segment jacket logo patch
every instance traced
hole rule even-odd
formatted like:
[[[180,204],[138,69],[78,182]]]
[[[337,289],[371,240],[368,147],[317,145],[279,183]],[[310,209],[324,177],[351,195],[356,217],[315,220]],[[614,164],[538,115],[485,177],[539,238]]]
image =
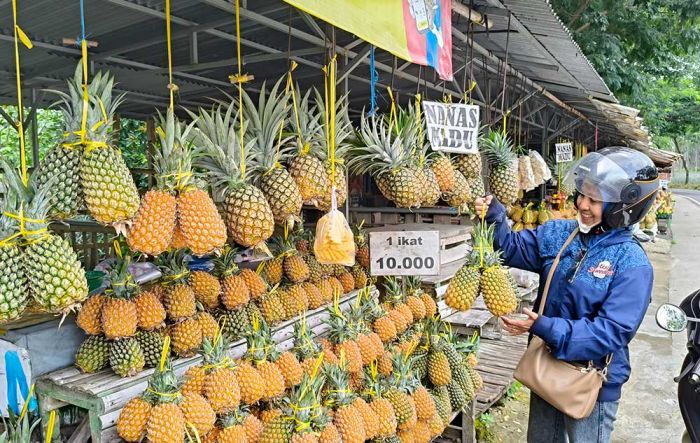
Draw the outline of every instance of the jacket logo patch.
[[[589,268],[588,272],[592,274],[597,278],[603,278],[612,276],[616,273],[612,269],[612,264],[608,261],[601,261],[597,266],[593,267],[593,266]]]

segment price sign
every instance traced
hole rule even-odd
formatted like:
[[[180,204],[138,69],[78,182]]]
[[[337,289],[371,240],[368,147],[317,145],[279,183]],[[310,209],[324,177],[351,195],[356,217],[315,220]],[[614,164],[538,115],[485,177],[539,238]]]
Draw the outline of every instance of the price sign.
[[[659,182],[660,187],[663,188],[668,188],[669,182],[669,181],[664,179],[660,179]]]
[[[556,163],[560,163],[569,162],[573,161],[573,146],[571,142],[566,143],[555,143],[556,155]]]
[[[402,276],[421,275],[426,276],[439,274],[440,262],[440,239],[438,231],[381,231],[379,232],[370,232],[370,273],[374,276]]]

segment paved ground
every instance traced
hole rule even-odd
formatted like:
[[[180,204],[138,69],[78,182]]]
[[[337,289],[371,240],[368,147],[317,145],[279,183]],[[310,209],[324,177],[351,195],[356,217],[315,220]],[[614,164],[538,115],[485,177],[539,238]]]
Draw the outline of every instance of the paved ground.
[[[678,372],[685,353],[685,333],[672,334],[662,330],[656,324],[654,315],[658,306],[664,302],[679,303],[686,295],[700,287],[700,277],[697,273],[697,244],[699,235],[700,205],[674,191],[677,201],[672,226],[674,239],[673,246],[661,240],[647,248],[655,270],[655,286],[652,304],[638,333],[630,348],[633,370],[631,380],[625,385],[613,439],[614,442],[680,442],[684,427],[677,404],[676,387],[673,378]],[[671,255],[663,254],[664,249],[671,247]],[[692,197],[700,197],[700,193],[693,193]]]

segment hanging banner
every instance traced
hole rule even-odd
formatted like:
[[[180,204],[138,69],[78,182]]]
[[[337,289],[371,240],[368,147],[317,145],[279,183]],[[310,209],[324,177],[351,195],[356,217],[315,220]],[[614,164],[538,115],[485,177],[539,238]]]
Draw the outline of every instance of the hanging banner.
[[[451,0],[354,0],[350,2],[346,0],[283,0],[287,3],[316,17],[348,32],[407,61],[433,67],[443,80],[452,81]]]
[[[424,101],[422,107],[431,146],[434,151],[439,151],[463,154],[473,154],[478,153],[479,111],[479,107],[475,105],[445,103]]]

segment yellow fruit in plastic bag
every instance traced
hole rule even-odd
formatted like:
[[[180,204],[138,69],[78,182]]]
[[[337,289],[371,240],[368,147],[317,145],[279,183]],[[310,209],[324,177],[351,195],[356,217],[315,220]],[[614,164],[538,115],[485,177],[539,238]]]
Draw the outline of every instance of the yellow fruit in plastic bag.
[[[338,264],[346,266],[353,266],[355,263],[355,248],[354,235],[347,222],[343,213],[335,209],[324,216],[317,222],[315,239],[314,244],[314,253],[317,260],[323,264]]]

